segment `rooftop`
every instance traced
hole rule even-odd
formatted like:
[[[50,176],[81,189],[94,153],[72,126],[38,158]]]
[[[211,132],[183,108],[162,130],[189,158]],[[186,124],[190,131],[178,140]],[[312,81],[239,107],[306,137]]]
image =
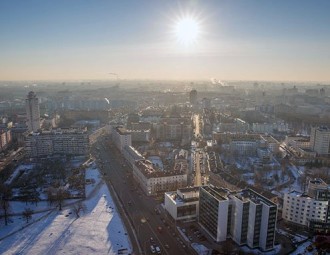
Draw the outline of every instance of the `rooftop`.
[[[228,194],[228,190],[220,188],[213,186],[202,186],[201,189],[203,189],[215,198],[220,201],[224,200],[228,200],[227,196]]]
[[[145,160],[140,160],[136,162],[136,166],[146,178],[156,178],[170,176],[180,175],[184,175],[185,173],[186,172],[178,171],[163,171],[157,170],[153,168],[153,164],[151,161],[147,160],[143,159]]]
[[[131,134],[123,127],[116,127],[116,131],[121,135],[126,135]]]
[[[235,192],[232,194],[243,202],[247,202],[250,201],[256,204],[260,204],[261,202],[269,206],[276,206],[275,204],[268,199],[259,194],[254,191],[250,189],[245,189],[237,192]]]

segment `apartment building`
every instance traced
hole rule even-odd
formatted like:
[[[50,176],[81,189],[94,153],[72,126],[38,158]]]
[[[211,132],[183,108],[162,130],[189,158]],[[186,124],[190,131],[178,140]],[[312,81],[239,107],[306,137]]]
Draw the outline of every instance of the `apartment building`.
[[[42,157],[51,155],[55,154],[72,155],[86,155],[89,151],[89,138],[86,130],[68,129],[56,129],[58,130],[45,131],[41,131],[37,133],[32,132],[26,135],[25,139],[25,143],[26,155],[31,158],[36,157]]]
[[[244,189],[244,190],[232,193],[229,196],[231,202],[232,210],[230,233],[233,240],[240,245],[246,244],[251,248],[261,248],[261,250],[265,251],[273,249],[274,245],[277,210],[277,205],[254,191],[250,189]]]
[[[136,162],[133,166],[133,175],[134,179],[138,182],[140,186],[147,196],[154,195],[164,192],[176,190],[187,186],[187,173],[182,171],[167,171],[155,170],[152,163],[148,160],[143,159]]]
[[[190,118],[178,117],[165,117],[160,120],[160,122],[155,125],[155,134],[157,139],[164,140],[174,140],[191,139],[192,135],[192,123]]]
[[[250,189],[246,189],[236,192],[232,192],[227,189],[219,188],[212,186],[204,186],[200,188],[199,212],[198,221],[202,228],[217,242],[223,241],[230,237],[239,245],[246,245],[252,248],[259,248],[265,252],[274,248],[277,208],[276,204]]]
[[[307,192],[305,193],[294,191],[289,192],[284,195],[283,209],[283,219],[286,221],[304,226],[305,226],[316,232],[323,232],[330,233],[330,208],[329,204],[330,196],[330,186],[325,183],[322,179],[315,179],[309,181]]]
[[[30,91],[25,101],[26,117],[26,121],[28,128],[29,131],[33,132],[37,132],[40,128],[40,114],[38,98],[37,98],[35,93],[32,91]]]
[[[329,155],[330,153],[330,128],[326,127],[312,127],[311,130],[310,143],[311,149],[320,155]]]
[[[12,142],[12,138],[11,129],[7,129],[7,128],[5,129],[0,129],[0,152],[6,150],[11,143]]]
[[[126,146],[123,151],[123,155],[128,163],[129,163],[130,167],[134,168],[133,167],[134,165],[137,161],[145,159],[140,153],[140,152],[136,150],[133,146]]]
[[[127,131],[124,127],[120,127],[116,126],[118,127],[112,127],[112,138],[114,143],[118,149],[119,150],[122,152],[126,145],[127,146],[131,146],[132,144],[132,140],[131,133]]]

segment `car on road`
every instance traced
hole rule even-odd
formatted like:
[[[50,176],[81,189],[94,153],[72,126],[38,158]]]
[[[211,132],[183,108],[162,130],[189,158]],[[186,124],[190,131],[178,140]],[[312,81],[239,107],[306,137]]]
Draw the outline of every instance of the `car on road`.
[[[167,249],[170,249],[170,246],[167,244],[166,244],[163,246]]]
[[[161,252],[160,247],[156,246],[155,249],[157,253],[157,254],[161,254]]]
[[[151,254],[152,252],[153,254],[156,253],[156,250],[154,246],[152,244],[150,247]]]

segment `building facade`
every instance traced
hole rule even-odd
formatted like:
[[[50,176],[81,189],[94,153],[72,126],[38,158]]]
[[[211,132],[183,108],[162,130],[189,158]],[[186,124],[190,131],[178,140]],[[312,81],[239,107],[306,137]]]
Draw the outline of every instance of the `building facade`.
[[[232,192],[226,189],[219,188],[212,186],[202,186],[200,190],[199,212],[198,221],[202,228],[217,242],[224,241],[230,237],[239,245],[246,245],[252,248],[259,248],[265,252],[274,248],[275,235],[277,212],[277,205],[254,191],[250,189],[246,189],[236,192]]]
[[[114,143],[118,149],[119,150],[122,152],[126,146],[131,146],[132,144],[132,140],[131,133],[126,130],[125,128],[121,127],[112,127],[112,138]]]
[[[26,155],[31,158],[38,157],[44,157],[56,154],[65,155],[84,155],[88,154],[89,150],[89,138],[87,133],[85,130],[67,129],[56,129],[58,130],[46,131],[42,131],[38,133],[34,133],[32,132],[27,135],[25,139],[25,143]]]
[[[191,187],[187,188],[183,188],[176,191],[170,192],[166,192],[164,201],[165,209],[172,217],[175,220],[187,220],[196,219],[198,214],[199,202],[199,187]]]
[[[27,96],[26,101],[25,99],[26,117],[27,117],[26,121],[28,128],[29,131],[32,132],[37,132],[40,128],[40,114],[38,98],[37,98],[35,93],[32,90]]]
[[[330,209],[329,205],[330,195],[330,187],[323,180],[319,179],[315,179],[309,181],[307,193],[303,193],[295,191],[289,192],[284,195],[283,209],[283,219],[288,222],[305,226],[316,232],[321,232],[330,233]]]
[[[312,129],[311,127],[311,132],[310,141],[311,149],[320,155],[329,155],[330,153],[330,129],[327,127],[313,127]]]
[[[155,170],[152,163],[148,160],[143,159],[136,162],[133,166],[133,176],[147,196],[156,195],[162,193],[179,189],[187,186],[187,173],[179,171],[165,171]]]

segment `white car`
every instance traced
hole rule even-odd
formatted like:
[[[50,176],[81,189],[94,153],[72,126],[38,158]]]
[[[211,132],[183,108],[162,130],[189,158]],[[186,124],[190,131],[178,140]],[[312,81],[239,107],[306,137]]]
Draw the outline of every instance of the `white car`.
[[[156,250],[152,244],[150,247],[150,250],[153,254],[156,253]]]
[[[159,247],[157,246],[155,247],[157,254],[161,254],[161,251]]]

